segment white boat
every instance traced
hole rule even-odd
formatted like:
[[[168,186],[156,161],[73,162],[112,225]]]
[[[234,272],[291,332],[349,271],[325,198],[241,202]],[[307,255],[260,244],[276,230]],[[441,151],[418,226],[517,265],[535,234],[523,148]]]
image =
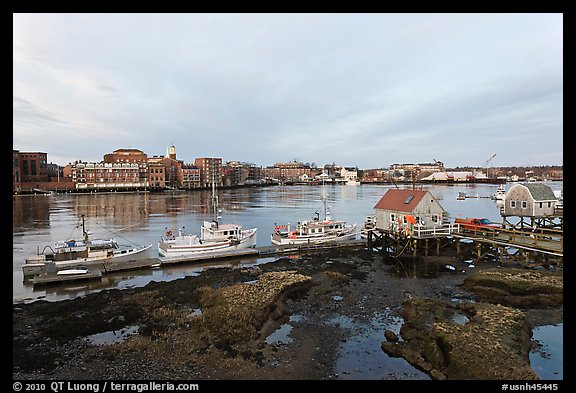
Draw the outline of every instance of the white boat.
[[[346,224],[345,221],[332,219],[327,203],[327,195],[323,192],[324,213],[324,217],[321,221],[318,210],[311,219],[300,222],[292,229],[290,224],[284,225],[276,225],[271,236],[271,242],[277,245],[300,244],[313,244],[351,240],[356,238],[356,224]]]
[[[368,239],[368,232],[372,230],[376,229],[376,218],[374,215],[370,215],[368,216],[367,216],[360,230],[360,237],[364,239]]]
[[[500,201],[504,200],[504,199],[506,192],[504,184],[501,184],[497,189],[494,195],[493,194],[493,199]]]
[[[177,257],[215,253],[246,248],[255,247],[257,238],[257,228],[245,229],[240,225],[236,224],[221,224],[216,220],[211,222],[205,221],[201,227],[201,235],[189,234],[184,234],[181,229],[167,230],[158,243],[158,252],[161,257]]]
[[[200,237],[194,234],[186,234],[180,229],[171,229],[165,228],[166,230],[158,243],[158,253],[162,258],[179,257],[219,253],[232,250],[251,248],[256,247],[257,233],[257,228],[245,229],[239,224],[223,224],[219,222],[221,210],[218,205],[218,200],[215,190],[215,182],[213,182],[212,193],[212,199],[215,218],[211,221],[204,221],[201,227]]]
[[[152,246],[124,245],[118,243],[115,238],[107,239],[90,239],[85,227],[85,219],[82,215],[82,241],[73,240],[59,241],[55,244],[45,246],[36,256],[27,258],[22,268],[23,274],[25,279],[47,273],[57,273],[64,270],[63,275],[67,271],[82,270],[89,267],[94,267],[101,270],[105,270],[106,264],[115,263],[115,270],[122,270],[121,263],[126,262],[128,265],[134,261],[148,259],[152,256],[148,253]]]

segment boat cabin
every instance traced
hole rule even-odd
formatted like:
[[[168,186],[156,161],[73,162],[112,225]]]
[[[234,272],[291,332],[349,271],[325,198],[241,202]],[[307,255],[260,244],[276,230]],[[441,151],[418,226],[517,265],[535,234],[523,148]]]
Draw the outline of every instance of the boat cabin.
[[[389,189],[374,207],[375,212],[376,228],[383,232],[398,232],[412,230],[414,225],[418,225],[422,229],[430,229],[442,225],[444,219],[447,213],[429,191],[425,190],[405,189]]]
[[[512,216],[540,218],[554,215],[555,207],[558,202],[558,198],[554,194],[550,187],[541,183],[520,183],[512,186],[506,193],[504,198],[505,202],[502,211],[502,216]]]
[[[202,240],[214,240],[218,241],[223,240],[237,240],[241,239],[242,235],[242,226],[234,224],[221,224],[216,221],[204,221],[203,225],[201,228],[201,236]]]

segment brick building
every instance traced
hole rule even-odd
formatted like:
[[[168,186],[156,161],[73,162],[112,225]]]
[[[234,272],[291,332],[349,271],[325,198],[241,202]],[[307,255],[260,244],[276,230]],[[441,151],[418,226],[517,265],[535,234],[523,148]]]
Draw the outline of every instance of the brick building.
[[[200,173],[200,187],[211,187],[213,182],[214,182],[216,186],[222,186],[222,174],[223,176],[222,167],[222,158],[196,158],[194,161],[194,165],[199,169]]]

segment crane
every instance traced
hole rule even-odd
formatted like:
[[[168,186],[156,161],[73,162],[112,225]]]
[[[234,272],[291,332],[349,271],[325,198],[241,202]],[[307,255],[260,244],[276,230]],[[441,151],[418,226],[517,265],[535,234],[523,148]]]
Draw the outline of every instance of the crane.
[[[492,160],[493,160],[496,155],[497,154],[493,154],[482,166],[481,168],[487,167],[486,168],[486,176],[489,177],[488,174],[488,166]]]
[[[489,163],[493,160],[496,155],[497,154],[493,154],[485,163],[483,166],[483,167],[487,167]]]

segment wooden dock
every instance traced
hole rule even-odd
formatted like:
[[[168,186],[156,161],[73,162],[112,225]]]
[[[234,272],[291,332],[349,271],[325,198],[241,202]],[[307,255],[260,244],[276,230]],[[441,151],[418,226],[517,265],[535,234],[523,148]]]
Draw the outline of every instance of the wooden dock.
[[[45,285],[70,282],[73,281],[101,279],[102,275],[109,273],[130,270],[151,268],[157,266],[166,266],[181,263],[188,263],[218,261],[226,259],[247,257],[251,258],[268,257],[289,253],[311,252],[337,248],[352,247],[362,247],[366,245],[366,241],[363,239],[340,242],[330,242],[315,244],[274,245],[228,251],[224,251],[216,253],[184,256],[163,258],[155,258],[125,262],[101,262],[90,264],[90,266],[84,266],[90,271],[82,274],[69,274],[65,275],[53,273],[46,273],[31,279],[32,285]]]
[[[259,256],[259,251],[254,248],[247,248],[245,249],[240,249],[236,250],[224,251],[216,253],[193,255],[186,256],[168,257],[159,258],[159,263],[162,265],[166,265],[178,263],[191,262],[196,262],[212,260],[217,260],[236,257],[251,256]]]
[[[454,238],[469,239],[479,242],[486,243],[501,247],[514,247],[518,249],[552,255],[552,256],[563,257],[563,231],[542,229],[531,231],[525,231],[514,229],[499,228],[495,230],[474,230],[462,231],[453,233]]]
[[[265,257],[289,253],[302,252],[306,252],[336,248],[351,247],[358,247],[365,246],[367,242],[363,239],[358,240],[351,240],[343,242],[329,242],[317,244],[312,243],[283,245],[274,245],[228,251],[223,251],[218,253],[164,258],[159,258],[161,265],[189,262],[203,262],[211,260],[217,260],[238,257]]]

